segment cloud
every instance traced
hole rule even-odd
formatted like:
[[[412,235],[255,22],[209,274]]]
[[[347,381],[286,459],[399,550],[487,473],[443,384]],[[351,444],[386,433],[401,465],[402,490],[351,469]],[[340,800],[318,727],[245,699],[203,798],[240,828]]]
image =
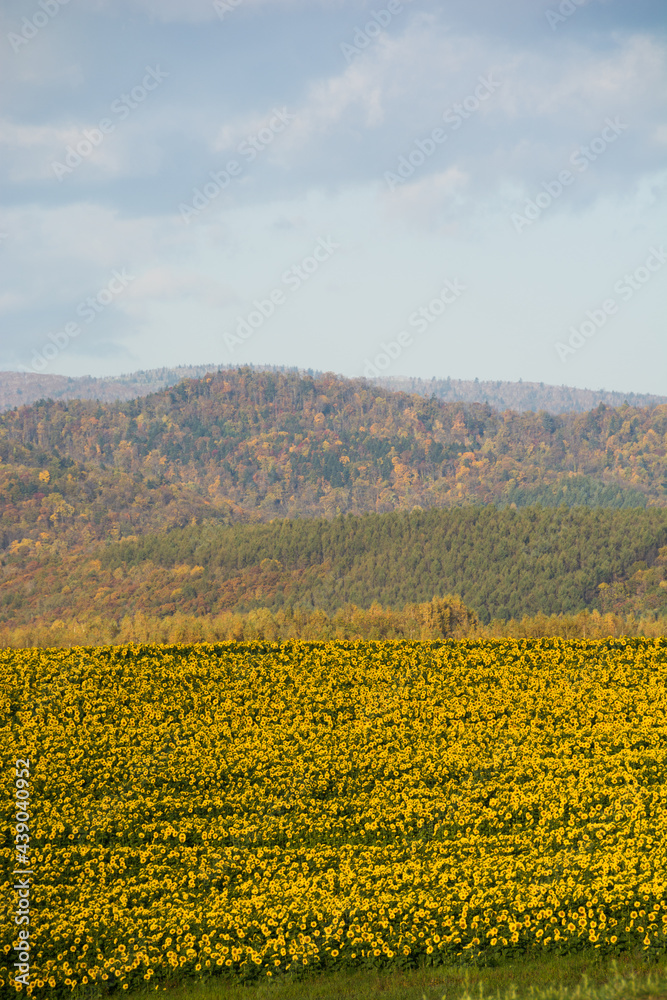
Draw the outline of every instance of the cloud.
[[[280,133],[276,149],[282,150],[274,159],[293,162],[299,150],[338,130],[354,127],[363,130],[377,129],[383,122],[385,117],[382,105],[382,83],[371,65],[355,65],[349,67],[340,75],[312,83],[305,101],[298,107],[280,107],[263,112],[255,112],[227,121],[215,134],[212,145],[216,151],[234,150],[248,137],[266,129],[275,118],[274,110],[285,112],[292,119]]]
[[[54,177],[50,161],[63,152],[67,145],[81,138],[79,131],[73,126],[62,128],[51,125],[37,125],[17,124],[8,120],[0,120],[0,145],[3,149],[3,157],[7,180],[22,181],[30,179]]]
[[[158,266],[149,269],[139,276],[128,288],[127,299],[134,301],[154,300],[160,302],[171,301],[191,296],[198,298],[203,303],[213,306],[225,306],[237,301],[236,295],[221,283],[195,271],[189,271],[167,266]]]
[[[28,305],[30,299],[25,295],[10,291],[5,292],[0,292],[0,313],[11,312]]]
[[[297,146],[308,141],[316,141],[318,136],[332,131],[336,126],[361,127],[371,130],[380,126],[386,118],[383,108],[383,94],[385,90],[385,79],[374,61],[350,65],[341,75],[315,83],[311,88],[305,105],[297,114],[297,123],[290,136],[291,144]]]
[[[592,51],[574,37],[540,52],[524,46],[508,47],[478,36],[454,37],[430,15],[418,15],[395,37],[382,39],[337,74],[311,83],[304,101],[295,108],[296,121],[282,140],[276,161],[324,184],[380,180],[411,147],[447,120],[448,110],[475,107],[449,130],[447,141],[414,178],[424,196],[423,176],[455,169],[467,178],[471,192],[477,199],[497,201],[501,191],[513,186],[522,194],[568,165],[568,158],[580,145],[594,139],[609,117],[626,122],[632,141],[622,141],[590,171],[579,192],[621,192],[645,171],[657,169],[662,152],[664,96],[667,92],[667,48],[662,40],[644,35],[617,36],[600,51]],[[499,84],[488,99],[475,105],[474,94],[480,78],[491,78]]]
[[[386,216],[390,219],[400,219],[425,228],[443,230],[443,224],[453,219],[463,207],[467,207],[466,189],[469,177],[455,166],[437,173],[432,173],[413,182],[402,185],[390,193],[383,189],[381,199]]]
[[[28,343],[42,343],[47,331],[76,317],[76,305],[106,286],[116,270],[132,276],[126,288],[101,320],[95,324],[94,337],[130,335],[138,322],[150,322],[155,309],[195,309],[204,314],[235,304],[238,300],[229,283],[210,273],[221,261],[211,252],[207,227],[202,227],[197,246],[176,216],[167,219],[161,216],[123,217],[115,210],[84,202],[46,209],[34,205],[0,211],[0,230],[11,235],[0,246],[3,265],[0,286],[0,312],[11,312],[21,318],[23,337],[6,338],[5,352],[26,352]],[[224,252],[224,244],[216,234],[217,253]]]
[[[316,238],[328,232],[344,247],[325,279],[309,282],[297,303],[252,350],[315,358],[316,342],[339,344],[339,329],[349,330],[351,351],[365,328],[377,339],[379,302],[389,319],[428,292],[430,270],[469,252],[470,286],[483,289],[514,247],[515,259],[503,272],[506,327],[533,338],[546,298],[542,291],[531,322],[521,319],[527,275],[544,276],[565,321],[574,283],[594,299],[606,289],[605,267],[614,274],[632,236],[638,260],[656,235],[664,192],[666,45],[655,0],[624,5],[588,1],[552,32],[544,15],[561,0],[415,0],[355,54],[346,49],[386,0],[240,0],[221,22],[211,0],[87,0],[85,5],[70,3],[17,54],[7,44],[0,79],[7,82],[0,120],[1,174],[16,208],[0,210],[2,270],[0,307],[13,315],[7,350],[22,351],[71,318],[78,302],[104,286],[115,267],[136,275],[124,295],[91,327],[90,349],[114,351],[124,337],[144,364],[170,349],[174,362],[203,344],[219,344],[220,324],[235,320],[234,290],[246,304],[272,287],[286,267],[302,258]],[[629,127],[586,169],[525,238],[517,239],[509,217],[567,165],[572,152],[599,135],[607,117],[618,117]],[[59,183],[51,165],[110,113],[113,99],[139,85],[147,64],[162,61],[169,80],[127,117]],[[178,211],[234,158],[244,169],[185,226]],[[437,128],[446,129],[447,138],[391,191],[384,178]],[[242,141],[266,128],[276,107],[295,117],[252,159],[237,152]],[[5,0],[0,26],[12,32],[38,7],[37,0]],[[488,100],[473,103],[480,76],[499,81]],[[456,126],[445,115],[458,106],[469,109]],[[484,291],[470,294],[462,315],[484,300]],[[492,327],[500,310],[492,309],[479,330]],[[366,314],[366,326],[348,320]]]
[[[644,34],[617,39],[610,51],[593,52],[576,39],[548,53],[525,50],[516,54],[512,65],[507,66],[507,83],[499,97],[499,102],[508,119],[542,119],[552,123],[567,120],[576,127],[585,122],[592,124],[600,115],[623,112],[636,117],[638,109],[648,113],[661,103],[667,76],[665,59],[667,52],[665,44]]]
[[[146,261],[181,254],[180,233],[176,221],[159,218],[124,218],[116,211],[86,201],[70,205],[46,208],[35,205],[6,209],[0,214],[0,229],[11,234],[11,239],[3,243],[3,284],[6,292],[25,291],[31,308],[68,306],[93,292],[102,285],[114,268],[127,267],[139,274],[146,268]]]
[[[162,162],[163,152],[159,138],[142,124],[122,123],[110,133],[104,134],[99,130],[101,116],[97,121],[66,126],[17,124],[8,120],[0,120],[0,146],[6,180],[18,184],[34,181],[49,181],[56,185],[93,179],[99,182],[125,176],[142,176],[154,174]]]

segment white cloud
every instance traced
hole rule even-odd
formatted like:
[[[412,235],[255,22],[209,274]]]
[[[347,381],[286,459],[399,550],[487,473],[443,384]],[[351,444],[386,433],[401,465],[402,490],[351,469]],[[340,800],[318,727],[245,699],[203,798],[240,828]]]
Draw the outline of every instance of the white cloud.
[[[0,292],[0,313],[11,312],[29,304],[29,297],[10,291],[5,292]]]
[[[6,292],[16,291],[26,295],[30,308],[55,307],[59,304],[75,303],[101,286],[114,268],[127,267],[138,275],[146,268],[146,262],[173,254],[180,255],[179,237],[181,228],[176,221],[157,218],[123,218],[116,211],[94,204],[80,203],[46,209],[36,205],[4,210],[0,219],[0,229],[11,234],[11,254],[9,240],[3,244],[3,283]]]
[[[381,198],[387,218],[403,220],[422,228],[439,229],[467,203],[465,194],[469,177],[455,166],[440,172],[430,174],[399,186],[391,194],[384,188]]]
[[[401,35],[380,40],[340,73],[311,84],[305,100],[296,109],[297,119],[278,149],[278,159],[293,169],[306,168],[338,183],[381,177],[410,147],[443,123],[443,113],[470,98],[480,78],[492,78],[501,85],[449,135],[447,143],[423,170],[441,173],[443,163],[467,176],[478,200],[496,201],[502,187],[515,186],[524,193],[565,166],[576,147],[594,138],[610,117],[627,123],[633,141],[620,141],[612,154],[598,162],[577,191],[591,197],[595,189],[620,191],[625,178],[637,178],[643,160],[648,171],[656,169],[655,158],[664,135],[663,108],[667,85],[667,48],[662,41],[642,35],[615,38],[612,48],[594,52],[572,39],[542,52],[521,46],[511,48],[482,37],[453,37],[429,16],[415,16]]]
[[[73,126],[63,128],[50,125],[29,125],[19,124],[3,119],[0,123],[0,147],[4,147],[3,154],[7,179],[15,181],[22,181],[54,177],[50,163],[56,156],[61,155],[67,145],[81,138],[79,131]]]
[[[90,350],[109,350],[108,367],[124,339],[146,366],[170,352],[174,361],[219,356],[220,329],[277,283],[286,266],[302,259],[318,236],[330,233],[343,247],[325,276],[309,281],[303,293],[252,343],[255,353],[332,367],[355,352],[365,335],[371,347],[392,321],[430,293],[430,269],[456,268],[467,252],[471,291],[460,316],[481,312],[468,328],[481,342],[497,321],[528,340],[551,308],[542,292],[551,288],[560,322],[580,311],[571,289],[596,298],[622,264],[628,238],[636,239],[637,260],[655,238],[663,202],[665,43],[660,30],[648,36],[643,6],[587,4],[555,32],[550,32],[543,10],[560,0],[440,1],[410,4],[348,64],[341,48],[386,0],[340,0],[341,12],[316,13],[321,0],[243,0],[219,23],[212,0],[87,0],[84,11],[74,3],[3,67],[6,119],[0,122],[1,172],[21,207],[0,212],[2,268],[0,308],[14,311],[8,350],[22,351],[72,316],[78,302],[104,286],[113,270],[125,268],[136,278],[91,330]],[[508,218],[565,166],[572,151],[598,135],[606,117],[620,116],[630,127],[522,239],[517,239]],[[127,118],[59,185],[50,164],[109,112],[111,99],[139,83],[145,62],[158,53],[170,75],[168,83]],[[487,74],[502,84],[439,145],[392,194],[383,177],[440,126],[447,110],[467,99]],[[243,162],[244,171],[185,226],[177,209],[233,157]],[[266,127],[275,106],[296,117],[252,164],[235,152],[242,140]],[[487,310],[485,286],[502,271],[504,306]],[[0,19],[12,31],[23,18],[22,0],[7,0]],[[524,314],[525,288],[543,282],[529,321]],[[285,52],[276,36],[285,28]],[[332,356],[316,353],[328,343]]]
[[[66,126],[17,124],[6,119],[0,121],[0,148],[4,147],[3,154],[5,178],[16,183],[38,180],[52,180],[55,184],[67,182],[70,178],[89,177],[91,171],[99,171],[103,179],[124,176],[138,176],[154,174],[162,161],[163,152],[153,129],[147,130],[143,123],[114,124],[114,131],[106,134],[99,131],[99,121]],[[95,136],[96,145],[89,140],[91,135]]]
[[[659,145],[667,145],[667,124],[662,124],[655,127],[652,134],[652,138],[655,143]]]
[[[382,103],[382,85],[371,66],[354,64],[347,68],[342,75],[316,82],[311,86],[305,102],[296,108],[277,106],[264,112],[257,112],[226,122],[216,133],[212,144],[215,151],[230,151],[237,148],[242,141],[266,128],[274,118],[274,110],[283,111],[294,118],[275,137],[277,141],[269,150],[275,160],[290,159],[290,154],[334,131],[338,127],[344,128],[350,123],[345,120],[353,117],[357,126],[363,129],[374,129],[382,124],[385,118]]]
[[[591,122],[606,114],[628,112],[634,116],[637,110],[650,111],[663,97],[667,81],[666,46],[656,39],[641,35],[634,35],[618,41],[612,52],[593,53],[574,40],[568,47],[548,52],[523,51],[514,55],[506,70],[506,84],[499,96],[499,104],[509,119],[543,118],[552,121],[569,119],[575,128],[580,123]]]
[[[82,202],[46,210],[33,206],[3,211],[0,217],[0,230],[11,235],[0,246],[3,257],[2,280],[0,284],[0,311],[26,310],[68,316],[78,303],[106,284],[114,270],[124,270],[133,277],[115,306],[133,319],[146,317],[154,305],[187,303],[202,309],[218,309],[237,302],[230,284],[212,274],[209,227],[200,227],[198,240],[195,244],[178,217],[124,218],[114,211],[95,204]],[[217,235],[217,255],[225,250]]]
[[[198,272],[178,269],[170,266],[158,266],[149,269],[143,273],[128,287],[127,298],[134,301],[155,300],[161,302],[179,299],[190,296],[198,298],[203,303],[213,306],[224,306],[236,301],[235,295],[221,283]]]

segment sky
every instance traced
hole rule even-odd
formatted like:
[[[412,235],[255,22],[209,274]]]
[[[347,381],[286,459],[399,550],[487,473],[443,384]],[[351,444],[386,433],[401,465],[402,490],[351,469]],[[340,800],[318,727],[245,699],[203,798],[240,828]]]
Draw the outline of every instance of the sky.
[[[252,0],[5,0],[0,10],[0,369],[101,376],[182,364],[275,364],[361,376],[384,375],[518,380],[667,394],[666,26],[663,0]]]

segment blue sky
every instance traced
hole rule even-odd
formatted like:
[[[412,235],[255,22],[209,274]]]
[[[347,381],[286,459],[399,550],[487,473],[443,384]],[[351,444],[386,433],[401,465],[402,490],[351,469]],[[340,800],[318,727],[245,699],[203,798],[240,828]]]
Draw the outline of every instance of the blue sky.
[[[558,0],[386,0],[73,0],[5,0],[0,15],[1,79],[0,369],[107,375],[164,365],[249,362],[294,365],[343,373],[528,380],[631,391],[667,393],[665,185],[667,181],[665,11],[659,0]]]

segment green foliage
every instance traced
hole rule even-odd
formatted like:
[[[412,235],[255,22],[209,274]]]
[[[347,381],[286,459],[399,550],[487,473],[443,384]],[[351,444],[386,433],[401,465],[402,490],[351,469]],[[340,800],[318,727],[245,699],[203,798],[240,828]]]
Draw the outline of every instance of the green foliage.
[[[428,603],[436,594],[457,594],[483,624],[528,616],[574,615],[586,609],[638,618],[667,616],[667,511],[528,507],[519,511],[488,506],[314,519],[275,520],[267,524],[196,525],[52,557],[42,562],[17,554],[7,560],[0,585],[0,626],[9,629],[30,624],[97,618],[117,623],[137,615],[169,620],[177,614],[201,619],[225,615],[249,615],[265,611],[292,619],[298,614],[335,616],[347,606],[369,611],[376,604],[405,615],[406,606]],[[305,631],[310,638],[338,635],[337,626],[324,623]],[[283,622],[269,628],[268,636],[290,634],[292,626]],[[349,635],[376,636],[360,626]],[[399,632],[380,632],[387,639],[404,635]],[[234,632],[222,631],[236,639],[248,634]]]
[[[107,547],[103,555],[104,567],[204,565],[207,573],[200,586],[228,603],[231,581],[235,581],[235,604],[210,605],[211,612],[229,605],[243,611],[255,606],[309,606],[331,611],[348,602],[367,608],[374,600],[399,609],[409,602],[426,601],[436,592],[458,593],[483,621],[538,614],[573,613],[596,603],[600,583],[623,579],[638,560],[654,563],[667,539],[667,512],[662,510],[624,511],[533,507],[522,510],[469,507],[453,510],[338,517],[331,520],[275,521],[267,525],[247,525],[195,527]],[[269,559],[276,563],[261,567]]]
[[[504,499],[498,506],[512,506],[521,507],[539,504],[546,507],[566,506],[571,507],[577,506],[598,507],[613,509],[643,508],[647,507],[647,496],[638,489],[625,488],[615,483],[606,483],[589,476],[574,476],[551,485],[532,487],[515,486],[508,490]]]
[[[602,958],[596,951],[576,955],[556,956],[549,954],[480,966],[467,963],[435,968],[428,966],[403,971],[367,970],[343,970],[298,977],[287,975],[273,981],[242,985],[230,978],[218,977],[204,983],[189,982],[166,989],[164,1000],[340,1000],[344,997],[356,1000],[636,1000],[667,1000],[667,960],[648,961],[645,954],[625,954],[617,959]],[[131,991],[128,995],[132,1000],[151,995],[148,984],[144,990]],[[98,994],[92,992],[85,1000],[98,1000]]]

